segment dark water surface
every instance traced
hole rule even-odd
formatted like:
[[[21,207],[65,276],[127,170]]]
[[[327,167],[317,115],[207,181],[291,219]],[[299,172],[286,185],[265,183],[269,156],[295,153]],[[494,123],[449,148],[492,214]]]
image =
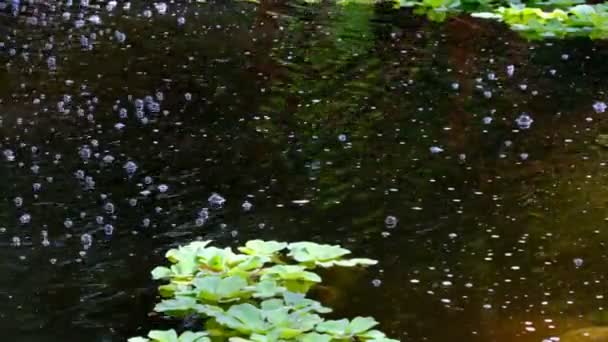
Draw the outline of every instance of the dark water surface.
[[[125,11],[121,2],[115,10],[36,4],[15,18],[6,13],[0,16],[0,269],[0,331],[6,341],[121,341],[154,327],[177,327],[181,324],[150,316],[157,290],[148,273],[168,249],[196,238],[213,239],[221,245],[236,245],[249,239],[306,240],[342,244],[361,256],[377,258],[381,265],[365,271],[338,271],[324,276],[332,289],[321,297],[342,316],[374,315],[388,334],[403,341],[540,341],[573,328],[608,323],[604,296],[608,296],[606,243],[608,236],[608,151],[594,143],[597,134],[608,133],[606,115],[593,110],[596,101],[608,101],[608,45],[586,39],[529,43],[499,25],[462,17],[438,25],[404,11],[358,5],[302,5],[262,0],[261,4],[231,2],[169,3],[167,15],[136,1]],[[214,191],[228,200],[223,210],[212,210],[206,223],[196,219]],[[393,229],[384,224],[387,215],[399,220]],[[131,176],[123,166],[130,161],[138,166]],[[528,129],[518,129],[526,120],[525,113],[534,121]],[[85,26],[75,27],[79,12],[84,14]],[[144,100],[144,109],[137,115],[136,99]],[[242,209],[245,200],[254,205],[250,212]],[[87,19],[99,13],[100,25]]]

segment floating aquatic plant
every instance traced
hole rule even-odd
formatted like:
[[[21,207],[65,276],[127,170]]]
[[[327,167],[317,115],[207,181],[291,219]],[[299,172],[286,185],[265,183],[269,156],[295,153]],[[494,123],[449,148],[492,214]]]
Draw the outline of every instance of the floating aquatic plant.
[[[210,245],[211,241],[199,241],[168,251],[165,255],[172,265],[156,267],[152,272],[153,279],[169,281],[158,288],[163,300],[154,307],[156,312],[179,318],[195,315],[204,319],[205,323],[198,332],[187,331],[179,335],[173,330],[162,331],[154,330],[145,337],[130,338],[129,342],[203,342],[218,341],[241,342],[275,342],[288,341],[307,342],[358,341],[391,342],[397,341],[386,337],[381,331],[373,329],[379,323],[370,317],[357,317],[351,320],[326,320],[321,316],[332,311],[318,302],[305,296],[310,288],[322,281],[321,277],[313,271],[317,268],[366,266],[376,264],[376,260],[360,258],[346,259],[350,251],[339,246],[305,242],[287,243],[272,241],[252,240],[237,249],[242,253],[236,253],[230,248],[221,249]]]
[[[512,29],[531,39],[554,38],[564,38],[574,36],[588,36],[594,39],[603,39],[608,38],[608,4],[585,4],[585,0],[532,0],[526,1],[514,0],[377,0],[338,0],[337,4],[346,5],[354,3],[372,5],[378,3],[391,3],[398,8],[414,8],[414,13],[427,16],[430,20],[440,22],[446,20],[450,15],[469,14],[474,18],[489,19],[504,22]],[[315,0],[304,0],[308,3],[316,3],[321,1]]]

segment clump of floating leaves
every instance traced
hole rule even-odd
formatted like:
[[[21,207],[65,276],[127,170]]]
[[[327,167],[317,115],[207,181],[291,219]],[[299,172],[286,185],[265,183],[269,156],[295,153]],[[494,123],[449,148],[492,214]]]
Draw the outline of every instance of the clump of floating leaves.
[[[533,39],[556,38],[564,38],[578,36],[587,36],[593,39],[608,39],[608,3],[588,4],[583,0],[337,0],[337,4],[348,5],[373,5],[379,3],[389,3],[398,8],[413,8],[414,13],[428,16],[429,20],[441,22],[453,15],[468,15],[478,18],[495,20],[505,23],[512,29],[521,33],[528,38]],[[321,0],[303,0],[308,3],[317,3]]]
[[[152,272],[153,279],[169,281],[158,288],[163,300],[155,306],[154,310],[172,317],[181,318],[196,316],[202,318],[201,331],[185,331],[179,335],[175,330],[153,330],[145,337],[133,337],[128,342],[205,342],[218,341],[241,342],[280,342],[285,341],[308,342],[366,341],[373,342],[397,342],[374,328],[379,323],[371,317],[357,317],[353,319],[327,320],[321,316],[332,311],[319,302],[306,297],[307,292],[322,280],[314,270],[333,267],[353,267],[375,265],[377,261],[363,258],[346,258],[350,251],[339,246],[305,242],[287,243],[272,241],[253,240],[238,248],[239,253],[235,253],[231,248],[220,248],[209,246],[211,241],[197,241],[167,252],[166,256],[172,265],[168,267],[156,267]]]

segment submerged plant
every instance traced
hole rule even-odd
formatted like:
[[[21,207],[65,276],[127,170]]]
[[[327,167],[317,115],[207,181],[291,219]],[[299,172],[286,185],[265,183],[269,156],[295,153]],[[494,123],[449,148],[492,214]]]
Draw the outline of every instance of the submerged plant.
[[[396,342],[380,331],[372,329],[379,323],[371,317],[357,317],[351,320],[326,320],[321,316],[332,311],[319,302],[306,297],[306,293],[323,279],[313,269],[338,266],[347,267],[375,265],[377,261],[363,258],[345,259],[350,251],[339,246],[319,244],[311,242],[284,243],[273,241],[251,240],[237,250],[243,253],[234,253],[230,248],[220,249],[209,245],[211,241],[197,241],[167,252],[166,257],[172,264],[168,267],[156,267],[152,272],[153,279],[169,281],[158,288],[163,300],[155,306],[154,311],[179,318],[195,315],[203,319],[205,323],[198,332],[187,331],[179,335],[173,330],[162,331],[154,330],[145,337],[130,338],[129,342],[206,342],[217,341],[240,342],[338,342],[355,341]]]

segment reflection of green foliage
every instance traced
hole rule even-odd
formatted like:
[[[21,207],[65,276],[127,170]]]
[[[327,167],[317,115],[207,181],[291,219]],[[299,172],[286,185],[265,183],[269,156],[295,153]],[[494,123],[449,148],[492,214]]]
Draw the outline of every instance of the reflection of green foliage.
[[[206,318],[205,332],[186,332],[179,336],[174,330],[149,332],[148,338],[139,337],[133,338],[129,342],[206,342],[210,341],[251,342],[268,342],[291,341],[309,342],[328,341],[361,341],[394,342],[378,330],[371,330],[378,324],[373,318],[359,317],[352,320],[326,321],[320,315],[332,311],[318,302],[304,296],[314,284],[321,282],[321,278],[311,270],[317,267],[371,265],[377,262],[369,259],[343,259],[350,251],[339,246],[317,244],[312,242],[284,243],[273,241],[252,240],[238,250],[247,254],[236,254],[229,248],[221,249],[207,246],[211,241],[194,242],[186,246],[170,250],[166,255],[172,267],[158,267],[152,271],[153,278],[169,280],[169,284],[161,286],[160,290],[165,299],[155,306],[155,311],[175,317],[185,317],[193,314]]]

